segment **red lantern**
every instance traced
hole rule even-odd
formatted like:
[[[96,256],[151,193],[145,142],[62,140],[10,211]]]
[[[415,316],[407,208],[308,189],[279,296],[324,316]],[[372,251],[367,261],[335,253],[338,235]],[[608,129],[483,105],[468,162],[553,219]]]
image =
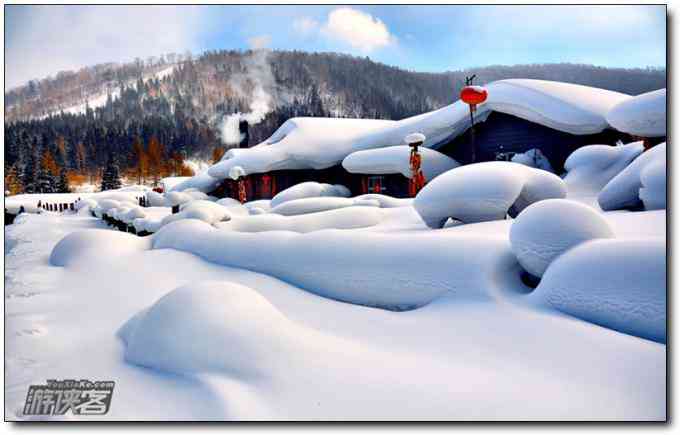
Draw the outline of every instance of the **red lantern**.
[[[460,99],[467,104],[474,106],[482,103],[486,101],[488,94],[487,90],[480,86],[466,86],[461,90]]]

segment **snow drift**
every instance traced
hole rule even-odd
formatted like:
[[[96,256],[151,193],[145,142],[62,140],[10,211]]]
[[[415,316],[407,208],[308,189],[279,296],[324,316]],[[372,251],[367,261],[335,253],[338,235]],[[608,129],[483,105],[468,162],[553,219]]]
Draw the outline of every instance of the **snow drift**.
[[[383,222],[384,214],[377,206],[377,202],[371,206],[356,206],[352,205],[323,211],[311,212],[309,207],[301,208],[298,201],[307,201],[308,199],[287,202],[277,207],[284,208],[292,214],[288,216],[273,212],[264,214],[257,214],[241,217],[234,217],[228,222],[217,224],[220,229],[244,232],[289,231],[300,233],[306,233],[328,229],[340,229],[344,230],[371,227]],[[324,199],[337,199],[353,201],[345,198],[323,198]],[[322,198],[310,198],[315,201]],[[294,208],[287,206],[292,203]]]
[[[195,220],[183,220],[166,226],[153,236],[153,249],[170,248],[193,253],[209,261],[228,266],[238,267],[270,275],[322,296],[346,302],[394,310],[404,310],[420,307],[449,291],[457,300],[489,300],[487,289],[495,286],[494,280],[515,261],[504,241],[465,236],[428,233],[416,238],[403,234],[385,234],[336,230],[319,231],[303,234],[282,231],[255,233],[219,230],[203,222]],[[425,252],[437,252],[424,261],[421,254]],[[376,208],[360,207],[365,211],[381,211]],[[325,213],[343,212],[351,209],[346,208]],[[254,220],[268,215],[248,217]],[[456,265],[456,272],[452,273],[451,265]],[[501,249],[500,255],[489,255]]]
[[[541,277],[552,261],[575,246],[586,241],[597,238],[612,238],[614,234],[607,222],[597,211],[583,204],[573,201],[561,199],[554,199],[541,201],[531,205],[521,212],[513,222],[510,231],[510,237],[511,247],[519,262],[526,271],[537,277]]]
[[[564,198],[567,191],[563,181],[557,176],[546,171],[536,169],[512,162],[487,162],[463,166],[444,173],[429,183],[418,193],[413,204],[425,223],[432,228],[441,228],[449,218],[466,223],[470,223],[504,219],[512,206],[514,212],[519,212],[532,203],[548,198]]]
[[[356,200],[351,198],[337,197],[315,197],[313,198],[305,198],[287,201],[271,209],[270,213],[286,216],[290,216],[313,213],[355,206],[370,206],[379,207],[380,203],[376,200],[362,199]]]
[[[92,229],[74,232],[69,234],[57,243],[50,254],[49,263],[54,266],[68,266],[77,261],[90,261],[97,259],[104,262],[108,258],[122,256],[143,250],[148,249],[150,244],[148,239],[138,237],[129,233],[107,230]]]
[[[149,308],[140,312],[123,325],[118,334],[125,343],[125,360],[134,364],[169,372],[194,374],[223,371],[239,379],[257,377],[266,374],[266,367],[275,364],[295,347],[296,338],[292,330],[294,325],[256,291],[246,286],[230,282],[208,282],[190,284],[176,289],[161,298]]]
[[[287,201],[305,198],[316,197],[349,197],[351,194],[349,190],[345,186],[339,185],[334,185],[309,181],[292,186],[276,194],[270,202],[270,207],[274,208]]]
[[[602,190],[598,196],[598,202],[601,208],[605,211],[636,207],[641,203],[640,192],[642,187],[641,173],[650,165],[654,164],[658,165],[663,164],[665,167],[666,153],[666,143],[662,143],[643,153],[608,183]],[[658,177],[653,184],[657,187],[661,184],[665,185],[665,183],[659,183]],[[649,191],[646,191],[645,195],[653,194]],[[660,196],[662,192],[658,192],[655,196]],[[665,179],[665,170],[662,175]],[[657,171],[657,175],[662,176]]]
[[[533,297],[558,310],[576,317],[602,326],[662,343],[666,343],[666,247],[664,239],[650,239],[643,240],[594,240],[583,243],[556,259],[547,269],[540,284],[535,291]]]
[[[564,179],[570,194],[598,194],[608,182],[625,168],[644,151],[642,141],[639,141],[619,146],[603,145],[598,144],[585,146],[574,151],[567,159],[564,164],[567,174]]]
[[[667,135],[666,130],[666,88],[642,94],[623,101],[612,108],[607,114],[606,119],[612,126],[618,130],[632,135],[644,137],[663,137]]]

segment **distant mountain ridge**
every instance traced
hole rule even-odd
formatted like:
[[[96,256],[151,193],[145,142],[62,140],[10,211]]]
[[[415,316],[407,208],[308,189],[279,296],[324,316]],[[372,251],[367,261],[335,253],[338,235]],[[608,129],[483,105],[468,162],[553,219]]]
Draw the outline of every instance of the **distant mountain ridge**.
[[[137,165],[134,149],[135,142],[146,146],[155,139],[162,145],[164,160],[178,154],[208,160],[216,147],[235,144],[229,128],[237,111],[249,120],[250,145],[266,140],[288,118],[299,116],[344,117],[398,120],[440,108],[457,100],[466,75],[477,74],[476,84],[511,78],[545,79],[588,85],[634,95],[666,87],[666,70],[657,68],[632,69],[610,68],[572,64],[547,64],[481,67],[470,70],[435,73],[414,72],[374,62],[369,59],[334,53],[310,53],[295,51],[244,51],[222,50],[206,52],[198,56],[172,54],[121,64],[101,64],[35,81],[5,92],[5,168],[14,167],[19,174],[34,166],[38,155],[54,155],[59,166],[80,173],[98,173],[112,154],[123,170]]]
[[[440,107],[453,101],[467,74],[476,73],[478,84],[508,78],[530,78],[562,81],[598,87],[635,95],[666,86],[666,69],[649,68],[641,69],[607,68],[575,64],[543,64],[507,66],[495,65],[468,70],[437,73],[422,73],[409,71],[374,62],[368,59],[333,53],[310,53],[291,51],[273,51],[264,59],[270,66],[275,83],[269,91],[276,94],[276,107],[288,105],[306,97],[311,87],[317,87],[320,99],[327,112],[334,116],[397,118]],[[233,96],[238,93],[231,89],[230,77],[243,72],[251,52],[229,51],[207,51],[194,59],[189,55],[170,54],[123,64],[107,63],[84,68],[78,71],[62,72],[53,77],[29,82],[5,93],[5,120],[9,122],[43,117],[63,111],[67,113],[85,113],[86,101],[92,109],[104,106],[108,95],[118,98],[122,87],[135,86],[140,79],[149,84],[152,93],[162,90],[172,103],[179,97],[191,97],[190,104],[195,115],[209,118],[246,104]]]

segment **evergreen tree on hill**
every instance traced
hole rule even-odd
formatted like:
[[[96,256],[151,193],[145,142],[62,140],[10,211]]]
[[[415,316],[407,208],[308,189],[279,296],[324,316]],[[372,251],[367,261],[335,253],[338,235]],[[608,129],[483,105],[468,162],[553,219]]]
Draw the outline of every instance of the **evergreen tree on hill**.
[[[61,193],[70,193],[70,189],[67,174],[65,168],[62,167],[59,176],[56,187],[56,192]]]
[[[101,187],[101,191],[112,190],[120,188],[122,185],[119,173],[119,169],[112,155],[109,158],[103,174]]]

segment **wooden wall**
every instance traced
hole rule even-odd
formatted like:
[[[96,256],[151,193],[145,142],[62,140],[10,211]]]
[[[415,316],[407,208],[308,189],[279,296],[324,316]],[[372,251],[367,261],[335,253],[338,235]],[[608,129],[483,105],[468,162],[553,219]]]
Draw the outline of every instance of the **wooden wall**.
[[[475,126],[476,162],[496,160],[496,152],[524,152],[534,148],[540,149],[549,160],[554,169],[559,173],[563,172],[565,159],[576,149],[589,144],[609,144],[614,145],[619,138],[625,142],[633,140],[629,135],[612,130],[606,130],[600,133],[591,135],[574,135],[556,130],[510,115],[492,111],[486,121]],[[464,164],[470,163],[471,157],[470,130],[439,148],[440,152],[446,154]]]

